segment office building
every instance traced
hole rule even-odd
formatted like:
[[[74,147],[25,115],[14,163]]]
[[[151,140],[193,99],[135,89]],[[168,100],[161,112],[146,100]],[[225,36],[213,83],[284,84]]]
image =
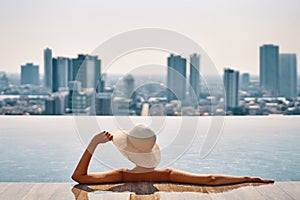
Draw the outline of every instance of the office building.
[[[96,94],[95,107],[96,111],[96,115],[112,115],[112,93],[108,92],[101,92]]]
[[[195,53],[194,54],[190,56],[190,79],[189,77],[190,84],[190,93],[191,95],[195,94],[197,98],[198,99],[200,95],[200,55],[199,55]]]
[[[57,92],[64,89],[67,90],[68,90],[68,71],[70,59],[62,57],[57,57],[59,58],[53,58],[52,63],[52,92]]]
[[[94,89],[92,88],[82,88],[81,86],[81,82],[77,81],[73,81],[69,82],[69,93],[67,99],[67,111],[68,113],[79,114],[85,114],[89,115],[93,113],[92,106],[93,102],[95,103],[93,99],[95,98],[94,93]]]
[[[52,96],[45,100],[45,112],[43,112],[47,115],[64,115],[65,113],[65,103],[67,94],[65,93],[54,93]]]
[[[70,80],[71,81],[80,81],[81,83],[82,88],[92,88],[95,90],[101,82],[100,78],[101,74],[101,61],[97,56],[93,56],[80,54],[77,56],[79,57],[72,60],[72,64],[69,66],[70,70],[69,74]]]
[[[2,72],[0,72],[0,91],[3,91],[9,88],[9,83],[8,79],[6,75],[6,73]]]
[[[239,72],[231,69],[225,69],[224,72],[224,77],[223,79],[224,83],[224,87],[226,94],[226,106],[228,110],[235,108],[237,108],[239,104]]]
[[[287,97],[285,98],[293,99],[297,98],[297,61],[296,54],[280,54],[279,57],[279,90],[280,96]]]
[[[181,57],[182,56],[176,56],[172,54],[168,57],[167,61],[168,63],[167,80],[167,95],[168,101],[171,101],[176,99],[181,100],[181,101],[185,99],[186,89],[186,59]]]
[[[269,95],[273,96],[277,96],[279,92],[279,47],[275,45],[264,45],[260,47],[260,85],[263,91],[267,92]]]
[[[116,116],[126,116],[131,115],[130,107],[132,100],[127,98],[119,97],[114,97],[112,100],[112,114]]]
[[[98,93],[105,92],[105,86],[107,79],[107,74],[103,73],[105,74],[101,74],[100,80],[99,78],[98,81],[96,91]]]
[[[125,98],[132,98],[133,93],[134,89],[134,80],[133,76],[129,74],[130,75],[126,75],[123,79],[124,87]]]
[[[52,89],[52,50],[48,48],[47,47],[44,51],[44,84],[46,88]]]
[[[243,73],[241,76],[241,89],[246,90],[247,90],[250,82],[250,74],[248,73]]]
[[[40,81],[39,80],[39,66],[32,63],[28,63],[22,66],[21,67],[21,84],[28,84],[35,85],[39,85]]]

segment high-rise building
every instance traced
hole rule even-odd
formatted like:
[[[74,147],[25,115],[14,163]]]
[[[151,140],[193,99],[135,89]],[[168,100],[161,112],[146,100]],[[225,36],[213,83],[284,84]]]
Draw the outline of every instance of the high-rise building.
[[[198,99],[200,95],[200,55],[199,55],[195,53],[194,54],[190,56],[190,77],[189,82],[190,80],[190,93],[195,94]]]
[[[45,49],[44,50],[44,84],[46,88],[52,89],[52,50],[48,48],[47,48]]]
[[[94,98],[94,89],[90,88],[82,89],[81,87],[81,83],[78,81],[70,81],[69,84],[69,93],[67,99],[67,112],[77,114],[85,114],[90,115],[88,114],[93,114],[92,108],[93,102],[95,103],[93,99]]]
[[[37,65],[33,65],[33,63],[28,63],[22,66],[21,67],[21,84],[26,84],[39,85],[39,66]]]
[[[241,77],[241,87],[242,89],[247,90],[250,82],[250,74],[248,73],[243,73]]]
[[[58,92],[60,88],[66,88],[64,89],[68,90],[68,71],[70,59],[62,57],[57,57],[59,58],[53,58],[53,62],[52,67],[53,71],[52,72],[52,92]]]
[[[62,93],[53,93],[52,96],[45,100],[45,112],[43,112],[47,115],[61,115],[65,114],[65,100],[67,95]]]
[[[226,105],[227,109],[237,108],[239,104],[239,71],[237,71],[230,69],[225,69],[224,72],[224,79],[223,77],[225,91],[226,93]]]
[[[124,86],[125,97],[127,98],[131,98],[132,94],[133,96],[134,86],[134,80],[133,76],[129,74],[130,75],[127,75],[123,78]]]
[[[112,93],[108,92],[99,92],[101,93],[97,93],[96,96],[95,105],[96,115],[112,115]]]
[[[279,95],[287,98],[293,99],[297,98],[297,61],[296,54],[280,54],[279,57]]]
[[[263,90],[268,92],[269,94],[273,96],[277,96],[279,92],[279,47],[275,45],[264,45],[260,47],[260,85]]]
[[[171,101],[176,99],[181,100],[181,101],[185,99],[186,89],[186,59],[178,55],[178,56],[172,54],[167,58],[168,62],[167,83],[167,95],[168,101]]]
[[[101,60],[96,56],[84,55],[80,54],[79,53],[78,58],[72,60],[72,65],[69,67],[71,68],[69,77],[71,78],[71,81],[80,81],[83,88],[91,88],[96,89],[99,84],[101,84],[100,75],[101,77]]]
[[[126,116],[131,115],[130,105],[131,105],[132,100],[130,99],[125,98],[121,97],[113,97],[112,102],[112,114],[116,116]]]
[[[6,73],[2,72],[0,72],[0,91],[1,91],[5,90],[9,88],[9,83],[8,79],[6,75]]]

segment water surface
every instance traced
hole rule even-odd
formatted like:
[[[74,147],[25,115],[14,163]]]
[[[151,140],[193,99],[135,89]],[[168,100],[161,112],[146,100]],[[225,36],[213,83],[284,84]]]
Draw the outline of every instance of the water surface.
[[[220,139],[211,153],[204,158],[200,157],[199,151],[204,139],[203,130],[209,129],[209,123],[211,119],[203,117],[197,118],[201,125],[197,133],[195,140],[191,141],[192,144],[182,156],[169,165],[168,162],[176,150],[183,151],[179,144],[173,144],[172,140],[177,137],[174,132],[183,120],[179,118],[167,118],[166,121],[173,126],[174,130],[158,135],[158,142],[162,150],[162,164],[158,167],[170,167],[197,173],[211,173],[259,176],[280,181],[300,181],[300,116],[260,116],[258,117],[226,117]],[[57,117],[53,116],[38,116],[34,117],[16,116],[2,116],[0,120],[0,182],[8,181],[27,182],[67,182],[71,181],[70,177],[78,161],[84,150],[84,146],[95,132],[92,128],[86,126],[86,133],[77,133],[78,128],[72,116]],[[97,159],[92,159],[90,171],[103,171],[108,170],[112,167],[133,167],[131,163],[122,157],[112,144],[105,144],[97,149],[96,155]],[[97,121],[101,123],[102,128],[108,130],[115,129],[113,117],[96,117]],[[173,152],[165,151],[171,144]],[[187,118],[186,123],[194,118]],[[139,122],[144,122],[141,117]],[[188,129],[185,134],[190,134]]]

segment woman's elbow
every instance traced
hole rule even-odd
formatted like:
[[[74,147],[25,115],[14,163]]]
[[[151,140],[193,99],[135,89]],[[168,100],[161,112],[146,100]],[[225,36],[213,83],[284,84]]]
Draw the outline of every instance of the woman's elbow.
[[[80,178],[80,176],[76,174],[74,174],[71,176],[72,180],[73,180],[79,183],[81,183]]]
[[[208,185],[218,185],[219,183],[218,182],[218,178],[214,175],[210,175],[207,177],[208,179],[207,181]]]

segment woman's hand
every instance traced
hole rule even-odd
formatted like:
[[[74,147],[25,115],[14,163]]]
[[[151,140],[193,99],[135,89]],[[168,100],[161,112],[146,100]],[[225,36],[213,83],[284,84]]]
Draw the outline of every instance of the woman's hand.
[[[250,182],[267,183],[274,183],[274,180],[263,179],[259,177],[248,177],[250,180]]]
[[[102,131],[102,132],[94,136],[92,140],[95,144],[105,143],[111,141],[113,139],[113,135],[106,131]]]

